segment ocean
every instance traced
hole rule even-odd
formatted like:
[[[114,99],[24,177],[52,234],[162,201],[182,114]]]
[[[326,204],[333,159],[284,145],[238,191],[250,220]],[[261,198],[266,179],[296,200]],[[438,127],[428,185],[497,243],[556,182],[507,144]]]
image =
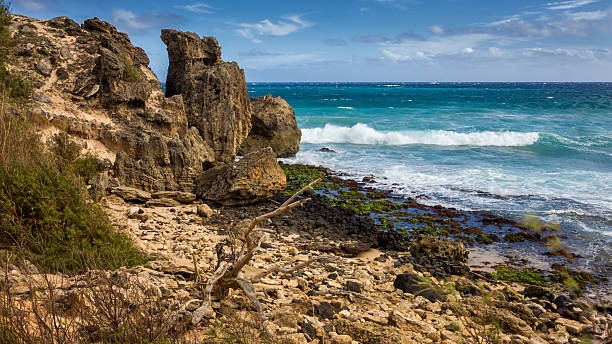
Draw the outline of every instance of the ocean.
[[[528,214],[535,214],[548,223],[559,223],[566,247],[584,257],[588,267],[610,277],[612,269],[612,83],[472,83],[248,83],[249,97],[271,95],[283,97],[295,110],[297,123],[302,130],[301,148],[296,157],[284,161],[322,165],[357,179],[373,175],[377,187],[405,197],[418,197],[420,202],[471,211],[485,211],[519,221]],[[335,152],[322,152],[321,148],[329,148]]]

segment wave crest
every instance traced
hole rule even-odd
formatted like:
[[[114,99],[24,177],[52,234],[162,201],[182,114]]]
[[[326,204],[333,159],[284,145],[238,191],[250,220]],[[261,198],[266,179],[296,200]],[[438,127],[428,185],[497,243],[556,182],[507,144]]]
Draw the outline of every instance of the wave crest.
[[[378,131],[362,123],[358,123],[351,127],[336,126],[328,123],[322,128],[302,129],[302,142],[315,144],[334,143],[344,143],[374,145],[398,145],[421,144],[447,146],[527,146],[535,143],[539,138],[539,132],[496,132],[488,131],[465,133],[441,130],[435,130],[404,132],[384,132]]]

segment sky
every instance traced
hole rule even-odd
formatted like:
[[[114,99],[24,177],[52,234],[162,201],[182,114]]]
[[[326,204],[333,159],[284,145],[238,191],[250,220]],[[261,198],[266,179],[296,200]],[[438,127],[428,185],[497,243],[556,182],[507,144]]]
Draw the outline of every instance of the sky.
[[[222,58],[226,61],[236,61],[245,71],[247,81],[483,81],[612,81],[612,0],[507,0],[318,0],[298,1],[230,0],[144,1],[110,0],[94,1],[72,0],[12,0],[12,12],[38,18],[66,16],[80,23],[90,17],[98,17],[115,25],[120,31],[128,33],[134,45],[144,48],[151,60],[150,66],[163,83],[166,77],[168,62],[166,48],[160,38],[161,28],[171,28],[216,37],[222,48]]]

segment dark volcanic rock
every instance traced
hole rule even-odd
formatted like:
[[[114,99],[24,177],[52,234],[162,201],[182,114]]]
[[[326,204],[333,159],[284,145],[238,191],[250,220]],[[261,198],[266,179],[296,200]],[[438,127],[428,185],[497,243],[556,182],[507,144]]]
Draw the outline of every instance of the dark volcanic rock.
[[[295,118],[295,114],[292,108],[286,101],[279,97],[274,98],[270,94],[263,97],[251,98],[250,101],[252,108],[252,128],[247,138],[243,143],[239,153],[243,155],[266,147],[271,147],[278,157],[288,157],[293,156],[299,151],[299,147],[301,136],[301,131],[298,127]]]
[[[414,295],[418,295],[422,296],[432,302],[439,301],[444,301],[445,297],[443,293],[435,289],[434,285],[429,285],[419,276],[415,274],[401,274],[396,277],[394,283],[394,287],[399,289],[406,293],[410,293]]]
[[[196,195],[204,199],[227,205],[236,205],[252,203],[270,198],[286,188],[286,176],[278,164],[274,153],[270,147],[248,154],[238,162],[215,167],[206,171],[197,180]]]
[[[224,62],[220,59],[221,51],[216,39],[212,37],[200,38],[197,34],[165,29],[160,37],[167,46],[169,61],[168,75],[166,85],[166,96],[181,94],[183,98],[189,125],[197,127],[207,144],[212,147],[215,153],[215,160],[219,163],[227,163],[232,162],[239,148],[248,135],[251,128],[251,113],[244,73],[235,62]]]

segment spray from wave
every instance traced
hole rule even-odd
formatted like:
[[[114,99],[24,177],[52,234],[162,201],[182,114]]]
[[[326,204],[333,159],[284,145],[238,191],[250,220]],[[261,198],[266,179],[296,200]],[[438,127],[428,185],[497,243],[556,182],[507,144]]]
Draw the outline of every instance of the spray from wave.
[[[441,130],[414,131],[408,132],[380,132],[360,122],[351,127],[346,127],[327,124],[322,128],[302,129],[302,142],[315,144],[332,143],[344,143],[374,145],[402,145],[419,144],[449,146],[527,146],[535,143],[539,138],[539,133],[535,132],[522,133],[509,131],[505,132],[496,132],[488,131],[465,133]]]

